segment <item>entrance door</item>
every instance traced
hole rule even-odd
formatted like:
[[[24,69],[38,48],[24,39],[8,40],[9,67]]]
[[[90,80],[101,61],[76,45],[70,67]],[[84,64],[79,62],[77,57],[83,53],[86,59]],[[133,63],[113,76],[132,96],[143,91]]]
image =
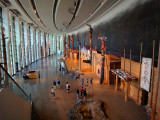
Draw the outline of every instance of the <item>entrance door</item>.
[[[142,90],[142,98],[141,105],[145,105],[144,106],[148,104],[148,91],[144,90]]]

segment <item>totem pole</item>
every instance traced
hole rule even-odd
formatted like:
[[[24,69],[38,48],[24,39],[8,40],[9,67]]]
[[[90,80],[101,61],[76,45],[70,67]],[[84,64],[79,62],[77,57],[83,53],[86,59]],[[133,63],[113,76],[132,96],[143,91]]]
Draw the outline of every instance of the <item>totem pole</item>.
[[[68,54],[67,55],[69,59],[70,56],[70,35],[68,35]]]
[[[5,30],[3,26],[2,28],[2,39],[3,49],[4,63],[4,68],[7,72],[8,71],[7,64],[7,58],[6,45],[6,39],[9,37],[5,38],[5,32],[4,34]],[[8,85],[9,83],[7,74],[5,74],[5,84]],[[0,72],[0,74],[1,74],[1,73]]]
[[[93,43],[93,30],[91,26],[92,25],[86,24],[89,26],[90,30],[90,62],[91,60],[90,65],[92,62],[92,55]]]
[[[100,84],[102,84],[104,79],[104,68],[105,54],[105,41],[108,39],[106,37],[102,36],[103,37],[98,37],[99,41],[100,39],[102,43],[101,52],[102,59],[101,60],[101,71]]]
[[[74,43],[73,34],[72,36],[72,58],[74,58],[74,51],[73,53],[74,49]]]
[[[63,57],[66,57],[66,35],[64,35],[63,38],[63,46],[64,50]]]

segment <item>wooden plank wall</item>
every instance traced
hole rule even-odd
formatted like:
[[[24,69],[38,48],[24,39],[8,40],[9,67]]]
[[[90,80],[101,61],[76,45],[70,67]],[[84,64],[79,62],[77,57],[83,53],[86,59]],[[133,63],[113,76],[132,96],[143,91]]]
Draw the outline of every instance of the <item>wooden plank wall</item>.
[[[133,61],[131,61],[131,75],[135,76],[137,79],[130,82],[129,92],[129,96],[136,101],[137,100],[138,92],[138,81],[140,69],[140,63]],[[157,114],[156,117],[159,118],[158,120],[160,119],[160,83],[159,86],[159,90],[157,102],[157,111],[156,109]],[[125,69],[129,74],[130,72],[130,61],[129,59],[125,59]],[[155,66],[154,69],[154,78],[153,91],[153,95],[154,95],[154,93],[156,88],[154,87],[156,83],[155,82],[157,72],[157,68]],[[149,92],[148,95],[148,102],[147,106],[149,107],[153,107],[150,104],[151,96],[151,92]],[[139,93],[139,103],[138,101],[139,105],[141,102],[142,94],[142,90],[140,90]],[[122,56],[121,61],[121,69],[124,69],[124,59]],[[122,90],[124,88],[122,87],[126,87],[122,85],[124,84],[122,82],[121,87]],[[153,101],[155,97],[155,96],[153,96],[152,95],[152,104],[153,102]]]
[[[137,101],[138,91],[138,81],[140,69],[140,63],[133,61],[131,61],[131,75],[136,77],[136,79],[131,81],[129,87],[130,85],[129,90],[129,96],[136,101]],[[130,73],[130,61],[129,59],[125,59],[125,70],[126,72]],[[124,59],[125,58],[121,57],[121,69],[123,69],[124,71]],[[142,92],[140,89],[139,94],[139,99],[138,103],[140,104],[141,102]],[[123,87],[123,91],[125,86],[122,85],[124,85],[122,82],[121,87],[122,89]]]
[[[92,53],[92,69],[97,76],[100,77],[101,69],[101,54],[96,53]],[[98,72],[98,68],[99,70],[99,75]]]

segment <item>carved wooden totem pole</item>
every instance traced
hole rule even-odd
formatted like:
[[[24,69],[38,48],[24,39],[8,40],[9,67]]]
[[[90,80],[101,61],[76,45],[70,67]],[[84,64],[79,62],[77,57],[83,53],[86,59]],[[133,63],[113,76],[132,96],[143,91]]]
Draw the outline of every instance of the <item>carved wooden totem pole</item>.
[[[102,36],[103,37],[98,37],[99,41],[100,39],[102,43],[101,52],[102,59],[101,60],[101,71],[100,84],[102,84],[104,79],[104,68],[105,54],[105,41],[108,39],[106,37]]]

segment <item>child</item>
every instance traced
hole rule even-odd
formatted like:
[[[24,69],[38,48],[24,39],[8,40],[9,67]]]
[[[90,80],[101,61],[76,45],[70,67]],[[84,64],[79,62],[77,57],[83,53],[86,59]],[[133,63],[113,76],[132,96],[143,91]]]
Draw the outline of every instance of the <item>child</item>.
[[[55,97],[55,93],[53,88],[52,86],[51,91],[52,97],[56,98]]]

